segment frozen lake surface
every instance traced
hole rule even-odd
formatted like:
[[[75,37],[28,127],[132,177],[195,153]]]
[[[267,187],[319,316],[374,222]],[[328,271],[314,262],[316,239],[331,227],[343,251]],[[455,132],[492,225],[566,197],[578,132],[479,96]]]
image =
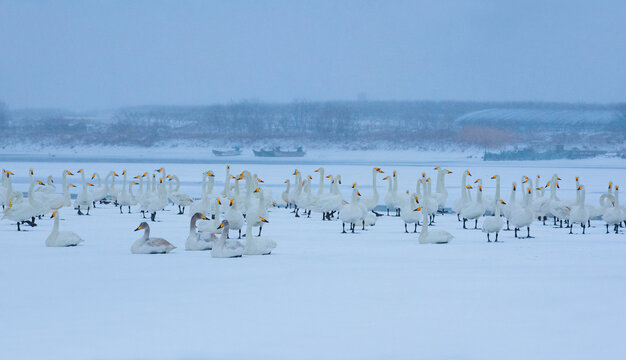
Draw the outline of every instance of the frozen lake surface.
[[[263,233],[279,243],[272,255],[214,260],[208,252],[184,252],[190,217],[177,215],[172,205],[158,215],[151,234],[165,238],[179,247],[169,255],[132,255],[129,247],[140,234],[132,231],[143,220],[138,212],[120,215],[116,207],[101,205],[88,216],[78,216],[73,209],[61,209],[61,229],[76,231],[87,241],[74,248],[46,248],[44,242],[54,221],[42,218],[37,227],[18,233],[8,220],[0,220],[0,281],[4,289],[0,298],[0,343],[2,358],[93,359],[551,359],[624,358],[626,345],[622,338],[626,328],[626,238],[623,232],[607,235],[602,221],[594,220],[587,234],[568,235],[566,230],[535,222],[531,228],[532,239],[514,239],[512,232],[502,232],[499,243],[488,243],[481,230],[463,230],[453,214],[436,217],[436,227],[444,228],[456,237],[447,245],[419,245],[418,234],[406,234],[400,218],[381,216],[374,227],[343,236],[340,221],[323,222],[319,214],[297,219],[287,209],[272,209]],[[450,205],[460,194],[460,173],[466,168],[485,182],[485,193],[492,196],[494,184],[488,177],[498,172],[502,177],[502,198],[508,200],[511,182],[540,174],[546,182],[555,171],[562,179],[559,197],[574,198],[574,175],[587,187],[587,203],[595,205],[610,179],[619,184],[626,176],[624,160],[606,159],[525,163],[489,163],[452,157],[439,163],[454,172],[446,179]],[[379,155],[360,160],[326,163],[326,173],[342,173],[344,198],[348,199],[351,182],[357,181],[363,195],[371,193],[371,165],[381,166],[387,174],[397,169],[401,191],[415,188],[415,181],[425,170],[434,178],[432,154],[397,163]],[[131,176],[158,168],[162,163],[72,162],[3,162],[2,166],[15,172],[14,187],[25,192],[28,186],[26,171],[32,167],[39,178],[52,174],[58,179],[62,170],[84,168],[86,173],[128,170]],[[311,176],[317,167],[313,161],[301,164],[293,160],[283,163],[232,163],[233,174],[246,169],[258,173],[277,200],[294,167]],[[216,173],[215,191],[222,190],[225,166],[210,159],[207,163],[166,164],[167,173],[176,173],[183,182],[181,190],[200,197],[201,172],[212,168]],[[378,177],[381,204],[388,186]],[[80,188],[80,177],[73,180]]]

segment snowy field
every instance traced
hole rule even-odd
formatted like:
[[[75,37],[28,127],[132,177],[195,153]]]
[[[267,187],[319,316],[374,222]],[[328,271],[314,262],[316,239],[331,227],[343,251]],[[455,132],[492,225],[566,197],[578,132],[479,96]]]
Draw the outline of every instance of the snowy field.
[[[190,217],[177,215],[173,205],[158,214],[152,232],[179,247],[169,255],[132,255],[129,247],[140,234],[133,231],[142,220],[139,213],[120,215],[118,209],[103,204],[84,217],[67,208],[61,210],[61,229],[73,230],[87,240],[76,248],[46,248],[44,242],[54,221],[42,218],[37,227],[19,233],[7,219],[0,222],[0,359],[507,359],[621,359],[626,357],[626,237],[623,232],[606,235],[603,221],[595,220],[585,236],[577,226],[574,235],[536,221],[531,228],[532,239],[514,239],[512,232],[501,232],[500,243],[488,243],[480,230],[463,230],[455,215],[437,216],[436,226],[452,233],[455,241],[445,245],[419,245],[415,233],[406,234],[400,218],[381,216],[375,226],[353,234],[342,235],[340,221],[323,222],[319,214],[297,219],[287,209],[272,209],[263,233],[279,243],[271,256],[250,256],[237,259],[215,259],[207,252],[184,252]],[[350,186],[355,180],[364,196],[372,193],[371,166],[379,166],[388,174],[397,169],[401,191],[415,189],[415,182],[423,170],[435,179],[434,165],[441,165],[454,172],[446,180],[449,207],[460,195],[460,173],[466,168],[484,181],[485,194],[493,196],[495,182],[488,177],[497,173],[502,176],[502,198],[508,200],[511,182],[540,174],[546,183],[554,172],[562,178],[559,197],[574,198],[574,177],[578,175],[587,189],[587,203],[596,206],[609,181],[626,185],[626,161],[618,159],[501,163],[488,163],[451,156],[437,163],[434,153],[415,158],[404,154],[398,162],[380,154],[370,157],[360,154],[345,162],[320,156],[327,174],[342,174],[344,198],[349,199]],[[2,167],[15,171],[14,188],[28,191],[27,170],[32,167],[38,179],[53,174],[59,184],[61,170],[85,168],[86,173],[127,170],[131,176],[163,166],[181,178],[183,190],[199,198],[201,171],[216,171],[215,191],[222,191],[225,170],[222,161],[211,158],[204,163],[172,164],[128,162],[2,162]],[[245,169],[258,173],[277,200],[295,168],[314,178],[313,192],[317,190],[316,159],[308,158],[301,163],[294,159],[271,163],[232,163],[233,174]],[[378,175],[378,189],[382,202],[388,186]],[[70,181],[79,186],[73,192],[80,191],[80,177],[74,176]]]

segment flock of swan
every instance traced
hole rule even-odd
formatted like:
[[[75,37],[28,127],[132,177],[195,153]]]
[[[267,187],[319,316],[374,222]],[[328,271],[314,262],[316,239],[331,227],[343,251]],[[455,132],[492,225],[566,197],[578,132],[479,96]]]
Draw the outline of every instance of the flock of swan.
[[[446,244],[454,238],[447,230],[435,227],[437,216],[446,215],[448,196],[445,180],[450,171],[436,166],[436,185],[424,172],[416,179],[415,191],[398,191],[398,172],[386,173],[378,167],[372,168],[372,185],[370,194],[362,194],[357,183],[351,183],[351,197],[345,200],[340,191],[341,174],[326,174],[322,167],[309,176],[296,169],[286,182],[286,188],[275,201],[271,191],[257,175],[246,170],[234,174],[227,165],[223,191],[214,192],[215,174],[212,170],[202,173],[202,195],[198,200],[181,191],[179,177],[161,168],[129,178],[128,172],[111,171],[102,179],[98,172],[88,176],[83,169],[77,171],[83,185],[73,201],[69,190],[77,186],[68,182],[68,176],[75,176],[70,170],[63,170],[61,188],[58,192],[52,175],[43,180],[36,178],[32,169],[28,173],[30,180],[27,196],[13,189],[11,177],[15,173],[4,169],[0,186],[0,203],[3,208],[3,218],[16,224],[19,232],[23,225],[36,226],[38,220],[49,214],[54,218],[54,226],[45,243],[49,246],[76,246],[84,240],[72,231],[59,231],[59,210],[65,207],[74,208],[78,215],[88,215],[98,206],[114,206],[131,214],[133,206],[145,218],[154,222],[158,214],[172,204],[182,216],[188,208],[190,229],[184,249],[194,251],[210,250],[213,257],[240,257],[244,255],[269,255],[277,245],[275,241],[262,235],[263,225],[269,223],[269,207],[290,208],[297,218],[309,218],[313,212],[321,215],[322,221],[341,221],[342,234],[373,226],[383,213],[377,211],[381,204],[377,183],[378,177],[387,182],[387,191],[382,200],[388,216],[397,216],[404,224],[404,231],[408,233],[411,225],[415,234],[420,225],[419,243]],[[530,227],[536,220],[544,226],[550,217],[555,228],[566,228],[573,234],[574,225],[580,225],[583,235],[591,223],[591,219],[602,219],[608,234],[610,229],[617,234],[620,227],[626,226],[626,209],[619,204],[619,187],[610,182],[607,191],[600,196],[598,205],[587,204],[585,189],[579,178],[575,178],[576,197],[568,200],[559,196],[561,178],[555,173],[545,185],[538,174],[535,179],[523,175],[519,184],[513,181],[508,201],[502,200],[500,178],[497,174],[484,181],[495,181],[495,194],[483,194],[483,179],[467,180],[473,175],[466,169],[461,176],[460,196],[453,203],[452,209],[463,229],[473,222],[473,228],[478,229],[479,219],[488,242],[497,241],[502,230],[513,230],[516,238],[526,230],[526,237],[530,237]],[[144,234],[131,245],[131,253],[149,254],[168,253],[177,247],[162,238],[150,237],[150,224],[144,220],[135,230]],[[317,191],[313,191],[313,176],[319,176]],[[236,231],[237,236],[230,237],[230,230]],[[118,177],[122,178],[120,186],[115,184]],[[259,234],[252,234],[256,227]]]

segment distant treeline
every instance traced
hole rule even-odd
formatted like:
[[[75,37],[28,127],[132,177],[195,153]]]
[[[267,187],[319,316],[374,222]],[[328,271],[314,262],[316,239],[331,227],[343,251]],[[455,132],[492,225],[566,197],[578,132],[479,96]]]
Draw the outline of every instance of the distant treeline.
[[[9,111],[0,102],[0,124],[7,135],[4,139],[17,139],[45,145],[127,145],[150,146],[160,143],[215,146],[237,144],[245,146],[302,145],[313,147],[337,146],[351,148],[409,148],[418,147],[439,148],[450,145],[461,147],[474,145],[497,148],[521,141],[542,141],[531,133],[521,134],[518,129],[462,128],[454,124],[455,119],[472,112],[494,108],[570,109],[609,109],[626,113],[626,105],[596,105],[574,104],[406,101],[293,102],[284,104],[249,102],[244,101],[225,105],[197,106],[147,106],[123,108],[106,113],[75,113],[59,110],[29,110]],[[579,139],[575,129],[571,129],[572,138]],[[604,134],[593,134],[595,140]]]

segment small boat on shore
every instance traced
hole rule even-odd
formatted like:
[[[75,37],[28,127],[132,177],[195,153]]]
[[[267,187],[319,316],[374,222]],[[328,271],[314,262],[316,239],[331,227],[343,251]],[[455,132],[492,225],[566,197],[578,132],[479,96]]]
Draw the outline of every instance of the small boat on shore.
[[[270,149],[253,150],[255,156],[260,157],[303,157],[306,153],[302,147],[298,147],[296,151],[289,151],[281,150],[280,147],[274,147],[276,148]]]
[[[242,152],[239,147],[233,147],[232,149],[226,150],[219,150],[213,149],[212,152],[217,156],[237,156],[241,155]]]

